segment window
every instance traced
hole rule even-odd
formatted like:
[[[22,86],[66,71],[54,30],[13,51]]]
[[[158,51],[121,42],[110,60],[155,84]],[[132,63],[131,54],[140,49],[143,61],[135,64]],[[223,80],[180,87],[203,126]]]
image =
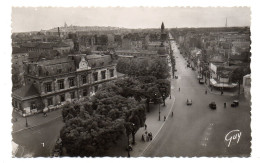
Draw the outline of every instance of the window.
[[[69,86],[71,87],[75,86],[74,79],[75,78],[69,78]]]
[[[71,66],[68,70],[70,73],[72,70]]]
[[[110,77],[114,77],[114,69],[110,69],[109,71],[110,73]]]
[[[47,72],[46,70],[45,75],[48,76],[49,74],[48,70]]]
[[[102,79],[106,79],[106,71],[101,71],[101,73]]]
[[[58,80],[58,85],[59,89],[64,89],[64,80]]]
[[[70,92],[70,96],[72,100],[73,99],[75,98],[75,92]]]
[[[45,85],[45,92],[51,92],[52,90],[51,82],[47,83]]]
[[[85,84],[87,83],[87,77],[84,75],[82,75],[82,83]]]
[[[18,109],[21,110],[22,108],[21,103],[18,103]]]
[[[84,89],[83,92],[83,96],[87,96],[88,92],[87,89]]]
[[[14,102],[14,107],[17,108],[17,101]]]
[[[98,72],[94,72],[96,73],[93,73],[93,77],[94,81],[97,81],[98,79]]]
[[[63,95],[60,95],[60,102],[64,102],[65,100],[65,94],[61,94]]]
[[[53,105],[53,99],[52,98],[48,98],[47,100],[48,106]]]
[[[62,72],[62,69],[58,69],[57,72],[60,73]]]
[[[98,85],[94,86],[94,92],[97,92],[98,90]]]
[[[36,109],[36,105],[33,101],[31,104],[31,109]]]

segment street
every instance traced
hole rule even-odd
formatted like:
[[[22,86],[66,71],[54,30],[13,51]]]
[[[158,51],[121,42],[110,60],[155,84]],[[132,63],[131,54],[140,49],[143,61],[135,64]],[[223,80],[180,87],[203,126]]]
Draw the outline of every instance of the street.
[[[12,134],[13,138],[13,141],[20,145],[21,146],[19,149],[16,157],[49,157],[57,139],[58,138],[60,133],[60,129],[65,125],[62,121],[62,117],[61,117],[47,123],[45,123],[36,127],[28,129],[18,132]]]
[[[250,156],[251,137],[250,120],[250,107],[243,96],[243,93],[240,97],[222,96],[209,93],[205,94],[206,87],[198,82],[197,77],[197,73],[191,69],[186,67],[187,63],[180,53],[174,41],[172,41],[172,47],[176,61],[176,66],[177,72],[174,74],[178,76],[178,79],[173,79],[174,95],[176,99],[174,106],[174,116],[172,119],[168,119],[158,135],[149,147],[143,154],[143,156],[148,157],[177,156]],[[235,140],[229,145],[227,140],[225,140],[226,135],[233,130],[238,130],[242,133],[240,139]],[[231,108],[230,105],[235,98],[239,100],[239,106],[235,108]],[[213,110],[209,108],[209,102],[216,101],[217,109]],[[187,99],[192,99],[192,105],[188,106],[186,103]],[[227,102],[227,107],[224,109],[224,102]]]

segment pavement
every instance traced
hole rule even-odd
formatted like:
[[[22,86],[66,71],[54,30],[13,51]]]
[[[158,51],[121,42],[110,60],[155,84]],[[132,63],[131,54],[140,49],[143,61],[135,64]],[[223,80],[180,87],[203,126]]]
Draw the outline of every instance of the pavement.
[[[135,135],[136,142],[133,146],[132,144],[133,149],[130,153],[130,157],[140,157],[149,147],[152,142],[157,136],[160,131],[167,120],[173,118],[171,114],[174,110],[173,106],[175,101],[175,99],[172,95],[171,100],[169,97],[165,102],[166,106],[163,106],[163,104],[160,105],[160,112],[161,110],[160,117],[160,122],[159,119],[159,104],[150,104],[150,110],[149,114],[147,111],[146,116],[146,120],[145,124],[147,125],[146,131],[144,127],[140,128]],[[114,157],[127,157],[127,153],[126,149],[127,145],[127,139],[125,135],[121,140],[118,141],[116,145],[112,147],[106,152],[105,156]],[[148,133],[151,132],[153,136],[153,140],[151,141],[145,141],[145,143],[142,139],[142,135],[147,131]],[[164,116],[166,116],[166,121],[164,121]],[[130,135],[130,137],[130,144],[132,141],[131,142],[132,139]],[[173,93],[173,89],[172,87],[172,91]]]
[[[19,132],[25,130],[41,125],[42,125],[49,122],[54,120],[60,117],[61,117],[61,109],[57,109],[59,110],[53,110],[55,111],[48,112],[46,117],[43,116],[43,114],[38,114],[32,115],[27,117],[27,121],[28,127],[26,127],[26,118],[17,113],[14,110],[12,115],[15,120],[16,117],[17,121],[13,122],[13,133]]]

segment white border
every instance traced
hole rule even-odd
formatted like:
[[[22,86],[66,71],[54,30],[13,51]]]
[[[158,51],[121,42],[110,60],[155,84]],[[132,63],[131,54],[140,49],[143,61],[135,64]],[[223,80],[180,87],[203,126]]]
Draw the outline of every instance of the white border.
[[[5,162],[21,162],[40,161],[33,159],[11,159],[11,120],[11,95],[11,45],[11,6],[27,6],[34,7],[38,6],[69,7],[76,7],[80,6],[97,7],[121,6],[126,7],[138,6],[157,7],[176,6],[213,7],[222,6],[222,7],[245,6],[251,7],[251,13],[252,55],[252,62],[251,66],[252,74],[252,104],[251,119],[252,139],[252,157],[244,159],[238,158],[226,159],[228,158],[221,159],[221,161],[244,162],[248,161],[253,162],[260,161],[260,152],[259,147],[260,143],[259,122],[259,111],[260,107],[258,103],[259,78],[258,70],[259,68],[259,47],[259,28],[260,30],[259,21],[259,4],[258,0],[84,0],[31,0],[8,0],[1,4],[1,40],[1,63],[1,78],[0,82],[1,98],[1,129],[1,159]],[[175,159],[159,159],[140,160],[142,159],[135,160],[129,159],[131,160],[124,159],[123,162],[144,161],[160,162],[171,161],[177,162],[184,161],[190,162],[196,161],[201,162],[219,162],[219,159],[195,158],[181,158]],[[79,159],[75,161],[90,161],[100,162],[106,161],[121,162],[121,159],[115,159],[111,160],[111,158],[101,159],[94,158],[96,159]],[[48,161],[58,161],[53,159],[48,159]],[[75,160],[66,159],[66,161],[66,162]],[[44,159],[39,162],[45,161]],[[58,160],[61,161],[65,161],[65,160]]]

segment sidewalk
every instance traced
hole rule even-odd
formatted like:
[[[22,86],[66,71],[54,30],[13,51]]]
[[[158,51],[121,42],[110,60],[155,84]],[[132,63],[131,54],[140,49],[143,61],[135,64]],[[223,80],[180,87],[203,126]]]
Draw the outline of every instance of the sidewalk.
[[[147,130],[143,127],[139,129],[135,135],[135,139],[136,143],[135,145],[132,145],[134,151],[130,151],[130,156],[133,157],[138,157],[142,156],[142,155],[150,145],[160,131],[163,126],[167,120],[169,118],[173,118],[171,117],[171,113],[173,110],[173,106],[175,101],[175,97],[174,99],[173,95],[171,99],[167,98],[165,102],[166,106],[163,106],[163,104],[161,104],[160,109],[161,112],[160,117],[160,122],[159,119],[159,105],[157,104],[150,104],[150,110],[149,114],[147,111],[146,116],[146,120]],[[117,142],[117,145],[114,146],[106,152],[106,156],[113,157],[127,157],[127,153],[126,149],[127,145],[127,139],[125,135],[124,135],[122,139]],[[152,132],[153,138],[153,140],[151,141],[146,142],[142,141],[142,134],[146,133],[144,131],[151,132]],[[132,137],[130,134],[129,140],[130,138],[130,144],[132,141]],[[166,121],[164,121],[164,116],[166,116]]]
[[[43,114],[38,114],[30,116],[27,117],[27,121],[28,127],[26,127],[26,118],[17,113],[18,112],[13,111],[12,116],[12,117],[17,119],[17,121],[13,122],[13,133],[21,131],[38,126],[44,124],[60,117],[61,117],[61,113],[62,109],[58,109],[47,113],[47,117],[43,117]]]

